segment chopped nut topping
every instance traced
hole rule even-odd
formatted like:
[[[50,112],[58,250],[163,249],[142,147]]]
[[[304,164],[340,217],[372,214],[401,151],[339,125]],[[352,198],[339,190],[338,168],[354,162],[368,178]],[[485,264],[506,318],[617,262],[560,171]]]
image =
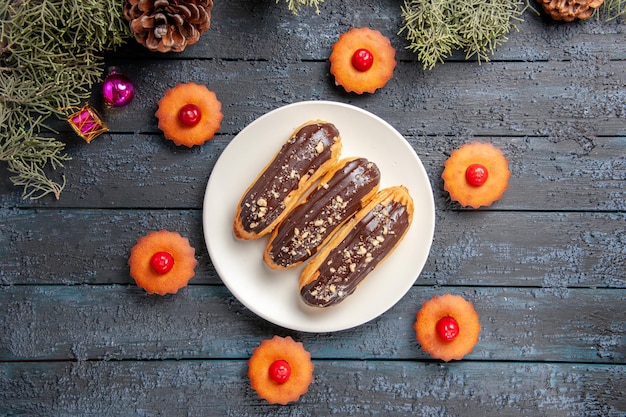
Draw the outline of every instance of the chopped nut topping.
[[[263,198],[259,198],[258,200],[257,198],[256,204],[260,207],[267,207],[267,200]]]
[[[316,144],[315,150],[318,154],[323,152],[324,148],[324,143],[320,141],[317,145]]]

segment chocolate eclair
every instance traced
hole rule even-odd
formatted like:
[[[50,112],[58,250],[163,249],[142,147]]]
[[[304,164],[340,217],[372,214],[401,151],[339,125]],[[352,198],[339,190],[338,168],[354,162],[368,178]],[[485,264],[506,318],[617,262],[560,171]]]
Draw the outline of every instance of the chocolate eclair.
[[[321,180],[315,189],[308,194],[305,199],[295,207],[274,230],[271,235],[263,257],[266,264],[273,269],[284,269],[296,266],[308,259],[328,240],[334,231],[365,205],[378,190],[380,179],[380,172],[376,164],[362,157],[349,157],[341,160],[331,168]]]
[[[379,191],[362,210],[356,213],[354,217],[337,231],[330,240],[307,265],[300,276],[299,286],[300,296],[306,304],[316,307],[326,307],[338,304],[354,292],[358,285],[382,262],[390,255],[404,237],[412,222],[414,208],[412,199],[405,186],[394,186]]]
[[[236,237],[247,240],[259,238],[271,232],[296,204],[303,194],[337,162],[341,151],[341,138],[338,130],[333,124],[319,120],[307,122],[296,130],[244,193],[237,207],[233,228]]]

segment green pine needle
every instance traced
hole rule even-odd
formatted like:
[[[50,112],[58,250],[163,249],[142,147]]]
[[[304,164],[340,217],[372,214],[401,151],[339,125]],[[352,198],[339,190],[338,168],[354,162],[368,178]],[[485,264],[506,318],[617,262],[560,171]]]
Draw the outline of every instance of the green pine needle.
[[[0,160],[5,161],[13,184],[23,188],[22,198],[36,199],[51,194],[58,198],[65,185],[65,178],[53,179],[51,174],[70,158],[64,152],[65,143],[55,138],[56,134],[46,126],[45,122],[50,116],[66,117],[65,109],[81,106],[89,97],[93,85],[101,80],[103,69],[102,52],[116,47],[124,43],[129,34],[128,24],[123,17],[122,7],[124,3],[117,0],[8,0],[0,3]]]
[[[605,0],[603,4],[597,9],[595,13],[601,20],[606,21],[619,20],[626,21],[626,0]]]
[[[432,69],[437,63],[441,63],[456,50],[463,50],[466,54],[466,60],[476,56],[478,62],[487,61],[496,48],[507,40],[506,36],[511,29],[517,29],[513,21],[521,21],[523,0],[405,0],[401,9],[404,22],[399,34],[404,33],[409,43],[408,49],[414,52],[425,69]]]
[[[297,15],[303,6],[306,7],[315,7],[316,14],[320,13],[319,5],[325,1],[323,0],[286,0],[288,8],[294,15]],[[280,0],[276,0],[276,4],[280,2]]]

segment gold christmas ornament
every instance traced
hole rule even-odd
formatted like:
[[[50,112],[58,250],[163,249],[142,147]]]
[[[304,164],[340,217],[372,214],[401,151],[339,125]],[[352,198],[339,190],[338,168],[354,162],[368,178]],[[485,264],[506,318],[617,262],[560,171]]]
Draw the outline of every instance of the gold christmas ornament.
[[[124,16],[130,23],[130,28],[136,40],[151,51],[168,52],[181,52],[189,45],[196,43],[204,32],[209,29],[210,25],[211,10],[213,6],[213,0],[125,0],[124,7]]]
[[[541,0],[539,1],[546,13],[547,13],[555,20],[561,20],[566,22],[570,22],[578,18],[582,20],[588,19],[593,13],[595,9],[601,6],[604,2],[604,0]]]

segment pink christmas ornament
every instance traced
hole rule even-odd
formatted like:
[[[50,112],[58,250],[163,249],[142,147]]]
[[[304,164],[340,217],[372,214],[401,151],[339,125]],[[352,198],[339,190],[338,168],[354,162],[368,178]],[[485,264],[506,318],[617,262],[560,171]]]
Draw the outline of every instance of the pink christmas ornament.
[[[129,78],[119,73],[114,69],[112,69],[104,80],[102,90],[103,97],[107,105],[114,107],[122,107],[128,105],[132,100],[134,96],[134,86]]]
[[[108,131],[108,128],[96,111],[87,103],[83,107],[67,117],[67,121],[75,132],[89,144],[94,138],[103,133]]]

